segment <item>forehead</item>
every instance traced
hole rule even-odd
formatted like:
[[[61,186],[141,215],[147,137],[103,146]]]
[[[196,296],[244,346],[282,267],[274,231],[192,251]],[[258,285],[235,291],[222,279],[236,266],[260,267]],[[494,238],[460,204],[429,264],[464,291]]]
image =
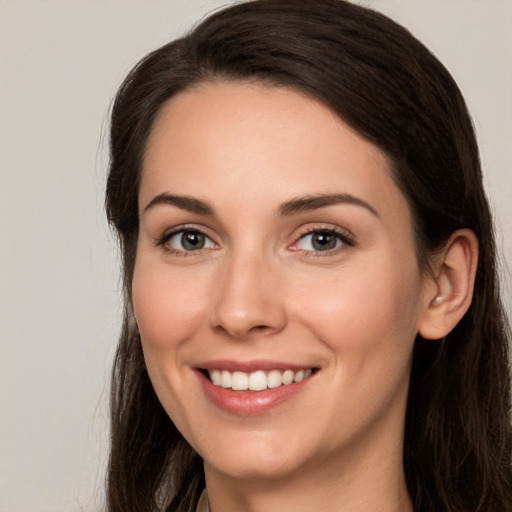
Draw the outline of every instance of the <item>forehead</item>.
[[[291,197],[319,193],[350,193],[374,204],[376,208],[385,211],[398,204],[408,213],[405,199],[393,180],[388,159],[383,152],[352,129],[323,104],[300,93],[284,88],[234,82],[204,83],[177,95],[164,104],[152,128],[144,158],[140,194],[141,205],[151,200],[155,195],[165,192],[204,197],[212,200],[229,198],[245,209],[264,198],[267,204],[285,201]]]

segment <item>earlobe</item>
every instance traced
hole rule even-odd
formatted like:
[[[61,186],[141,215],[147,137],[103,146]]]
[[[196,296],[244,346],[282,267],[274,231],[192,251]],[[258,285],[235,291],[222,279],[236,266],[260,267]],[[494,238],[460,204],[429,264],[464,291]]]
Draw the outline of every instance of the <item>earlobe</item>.
[[[447,335],[461,319],[468,309],[471,303],[478,260],[478,240],[474,232],[468,229],[460,229],[453,233],[441,253],[436,255],[432,264],[433,277],[430,286],[426,286],[425,306],[420,319],[418,331],[421,336],[426,339],[440,339]]]

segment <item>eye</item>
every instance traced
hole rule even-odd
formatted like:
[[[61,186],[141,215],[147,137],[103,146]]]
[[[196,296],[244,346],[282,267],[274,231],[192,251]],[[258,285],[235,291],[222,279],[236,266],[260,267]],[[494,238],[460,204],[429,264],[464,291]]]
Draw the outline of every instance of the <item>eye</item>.
[[[294,248],[302,251],[325,252],[332,251],[339,248],[345,244],[352,245],[351,241],[345,236],[333,230],[321,229],[323,230],[315,230],[301,236],[294,245]]]
[[[168,249],[175,251],[197,251],[203,249],[215,248],[215,245],[209,237],[200,231],[196,230],[182,230],[177,232],[176,232],[167,237],[164,243]]]

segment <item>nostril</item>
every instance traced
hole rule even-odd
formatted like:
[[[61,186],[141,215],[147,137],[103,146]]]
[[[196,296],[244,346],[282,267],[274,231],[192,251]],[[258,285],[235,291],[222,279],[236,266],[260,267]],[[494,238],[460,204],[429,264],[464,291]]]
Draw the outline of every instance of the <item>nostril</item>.
[[[266,334],[268,332],[272,331],[271,327],[267,325],[262,324],[260,325],[256,325],[249,329],[248,333],[247,334],[249,335],[258,333],[262,335]]]

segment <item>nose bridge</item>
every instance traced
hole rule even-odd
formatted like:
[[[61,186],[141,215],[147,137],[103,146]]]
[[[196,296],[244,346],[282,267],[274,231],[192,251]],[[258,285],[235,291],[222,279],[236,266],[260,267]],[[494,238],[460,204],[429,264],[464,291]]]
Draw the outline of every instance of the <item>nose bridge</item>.
[[[218,295],[214,307],[212,325],[215,329],[220,330],[235,338],[243,338],[252,333],[258,332],[267,334],[281,330],[286,322],[286,314],[276,285],[278,280],[278,270],[276,266],[264,252],[253,248],[243,250],[233,251],[224,263],[224,267],[218,285]]]

